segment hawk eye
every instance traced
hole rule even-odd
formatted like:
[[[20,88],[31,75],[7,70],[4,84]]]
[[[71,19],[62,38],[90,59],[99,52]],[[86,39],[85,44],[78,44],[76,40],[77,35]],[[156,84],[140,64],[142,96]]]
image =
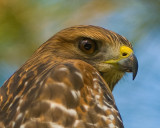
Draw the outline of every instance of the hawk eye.
[[[96,48],[96,44],[94,40],[88,39],[82,39],[79,44],[79,48],[84,52],[87,54],[91,54],[95,52]]]

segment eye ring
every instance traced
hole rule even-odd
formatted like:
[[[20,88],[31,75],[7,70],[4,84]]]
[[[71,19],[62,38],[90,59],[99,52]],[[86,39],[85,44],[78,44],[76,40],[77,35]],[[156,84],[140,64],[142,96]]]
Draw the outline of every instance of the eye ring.
[[[79,49],[85,53],[88,54],[93,54],[95,52],[96,48],[96,42],[95,41],[91,39],[86,38],[81,40],[80,39],[79,45]]]

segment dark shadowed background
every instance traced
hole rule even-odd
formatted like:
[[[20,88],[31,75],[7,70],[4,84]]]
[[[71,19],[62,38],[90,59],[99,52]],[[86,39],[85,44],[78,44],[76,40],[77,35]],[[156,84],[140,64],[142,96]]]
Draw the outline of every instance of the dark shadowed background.
[[[115,88],[113,92],[115,99],[123,120],[125,128],[155,128],[160,126],[160,59],[159,55],[160,51],[160,0],[66,0],[40,0],[36,1],[30,0],[0,0],[0,85],[1,85],[28,59],[37,48],[49,38],[61,29],[75,25],[87,24],[97,25],[114,31],[128,38],[134,46],[135,53],[139,61],[139,71],[136,79],[133,82],[131,74],[127,74],[118,84]]]

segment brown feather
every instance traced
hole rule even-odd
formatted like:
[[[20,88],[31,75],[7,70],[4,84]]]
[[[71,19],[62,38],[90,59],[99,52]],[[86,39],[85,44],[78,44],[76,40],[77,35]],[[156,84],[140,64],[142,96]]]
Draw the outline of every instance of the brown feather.
[[[0,127],[19,128],[17,127],[28,128],[55,128],[59,126],[64,127],[88,128],[89,127],[97,128],[108,127],[117,127],[122,128],[123,124],[112,94],[111,91],[120,78],[124,75],[122,74],[118,76],[119,72],[112,73],[112,69],[108,68],[108,76],[104,76],[105,80],[100,76],[100,67],[99,63],[107,58],[109,59],[118,56],[119,48],[121,45],[125,45],[129,47],[132,47],[127,39],[111,31],[95,26],[76,26],[62,30],[51,38],[38,49],[26,63],[9,78],[0,89]],[[79,39],[84,37],[95,40],[101,48],[97,52],[95,55],[86,55],[78,49],[78,45]]]

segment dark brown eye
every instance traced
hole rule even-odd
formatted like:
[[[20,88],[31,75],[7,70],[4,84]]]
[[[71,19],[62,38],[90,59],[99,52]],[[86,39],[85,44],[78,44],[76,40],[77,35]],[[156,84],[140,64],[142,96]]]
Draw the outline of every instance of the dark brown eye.
[[[84,39],[80,41],[79,46],[80,49],[87,54],[91,54],[95,52],[96,48],[96,44],[95,41],[94,41],[90,39]]]

